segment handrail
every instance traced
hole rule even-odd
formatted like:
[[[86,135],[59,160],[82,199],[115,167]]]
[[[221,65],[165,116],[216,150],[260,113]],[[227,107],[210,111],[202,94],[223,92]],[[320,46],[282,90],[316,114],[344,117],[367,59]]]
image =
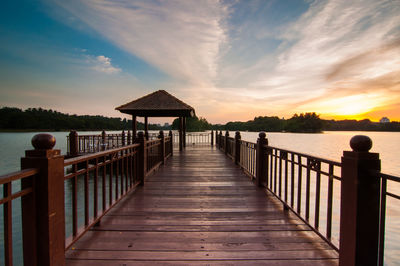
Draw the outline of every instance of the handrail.
[[[267,154],[267,160],[269,171],[267,175],[265,187],[283,203],[285,208],[291,210],[315,232],[337,251],[339,250],[338,241],[339,231],[332,232],[333,213],[334,179],[340,181],[340,176],[334,173],[341,171],[341,163],[305,154],[277,148],[270,146],[264,146]],[[320,225],[322,217],[326,224],[323,232]],[[337,239],[335,242],[332,238],[333,233],[335,233]],[[320,179],[324,176],[327,178],[326,181]],[[324,188],[321,184],[325,184]],[[321,193],[322,191],[327,193]]]
[[[186,139],[186,143],[192,145],[209,145],[211,142],[211,132],[188,132],[190,133],[186,133],[185,137]],[[174,145],[179,145],[179,133],[173,133],[173,139]]]
[[[400,184],[400,177],[379,172],[377,177],[381,179],[381,187],[380,212],[380,216],[379,239],[379,264],[382,265],[384,264],[385,237],[387,235],[385,234],[386,228],[386,212],[387,208],[386,204],[388,196],[397,200],[400,200],[400,195],[397,194],[393,192],[390,192],[387,190],[388,188],[387,184],[389,180],[390,181]]]
[[[354,136],[350,142],[353,152],[344,152],[341,162],[270,146],[267,142],[254,143],[240,140],[240,133],[238,139],[235,139],[236,145],[241,150],[233,155],[229,150],[231,138],[221,132],[216,134],[216,143],[218,148],[230,157],[253,179],[257,179],[257,183],[263,186],[283,204],[284,210],[290,210],[335,250],[339,252],[339,235],[343,224],[339,226],[338,221],[342,219],[340,215],[344,215],[339,204],[335,199],[340,198],[343,202],[343,194],[346,193],[346,200],[349,196],[354,197],[353,189],[363,190],[365,185],[359,187],[352,184],[360,177],[372,187],[364,193],[376,193],[363,195],[367,201],[369,196],[380,198],[370,204],[377,202],[379,213],[369,214],[377,216],[377,223],[370,224],[371,228],[380,224],[376,234],[367,241],[374,241],[375,235],[379,240],[376,251],[370,258],[374,260],[376,257],[378,265],[383,265],[384,259],[386,206],[387,196],[400,201],[400,194],[388,190],[388,182],[400,183],[400,177],[383,173],[379,170],[375,173],[375,169],[381,169],[376,165],[380,165],[379,154],[370,153],[364,150],[372,146],[370,139],[365,136]],[[380,193],[376,192],[374,181],[367,181],[375,177],[379,178]],[[372,171],[365,171],[358,169],[355,163],[359,161],[365,167]],[[340,259],[349,263],[348,257],[340,255]],[[262,173],[258,173],[259,168],[258,164],[262,164]],[[354,219],[354,213],[348,217],[348,210],[346,218]],[[369,213],[363,213],[358,219],[362,219]],[[355,234],[349,237],[350,241],[354,241]],[[344,223],[347,231],[352,229]],[[260,132],[260,139],[263,135],[265,141],[265,134]],[[364,162],[372,163],[370,167]],[[348,189],[342,191],[343,185]],[[343,176],[346,176],[346,182],[343,181]],[[321,227],[321,223],[325,223],[325,227]],[[351,206],[350,208],[363,208]],[[233,158],[239,155],[239,159]]]
[[[22,200],[22,212],[30,211],[34,213],[33,207],[35,207],[33,203],[34,195],[34,177],[39,173],[39,169],[34,168],[30,168],[0,176],[0,183],[3,187],[3,193],[1,198],[0,196],[0,205],[3,205],[3,227],[4,233],[2,246],[4,246],[4,256],[4,265],[13,265],[13,225],[14,223],[12,201],[21,198]],[[32,233],[33,228],[29,227],[24,222],[23,227],[23,238]],[[21,181],[21,189],[14,193],[12,187],[14,181]],[[35,219],[35,217],[30,217],[30,219]],[[26,250],[26,254],[30,253]]]
[[[66,211],[66,221],[69,217],[72,228],[67,228],[67,234],[69,235],[66,240],[66,250],[70,248],[83,234],[93,226],[116,204],[139,184],[137,173],[137,168],[139,144],[134,144],[123,147],[69,159],[64,161],[65,172],[64,177],[67,186],[70,187],[71,195],[65,195],[67,204],[71,208]],[[78,193],[83,191],[77,187],[83,182],[84,187],[83,192],[84,204],[79,209],[78,202]],[[89,187],[91,183],[94,187]],[[101,193],[98,192],[101,187]],[[98,183],[101,179],[101,184]]]

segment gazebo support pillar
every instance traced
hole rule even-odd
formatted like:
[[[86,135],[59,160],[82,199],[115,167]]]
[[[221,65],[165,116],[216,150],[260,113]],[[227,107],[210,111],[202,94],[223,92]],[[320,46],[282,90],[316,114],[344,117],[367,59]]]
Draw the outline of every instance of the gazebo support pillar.
[[[186,117],[183,117],[183,129],[182,127],[183,131],[183,147],[186,148]]]
[[[179,117],[179,150],[182,151],[183,149],[183,118],[181,117]]]
[[[136,138],[137,134],[137,116],[132,115],[132,143],[135,143]]]
[[[145,136],[146,140],[149,140],[148,125],[148,117],[146,117],[148,116],[144,117],[145,123]]]

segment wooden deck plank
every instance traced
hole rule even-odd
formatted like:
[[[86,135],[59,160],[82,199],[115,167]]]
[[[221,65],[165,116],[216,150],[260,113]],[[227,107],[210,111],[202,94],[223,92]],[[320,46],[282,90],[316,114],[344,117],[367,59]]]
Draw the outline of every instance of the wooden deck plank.
[[[264,190],[255,186],[244,173],[219,151],[207,146],[187,148],[183,153],[176,152],[165,165],[147,179],[145,185],[124,199],[102,219],[100,226],[91,229],[66,253],[67,265],[202,265],[206,264],[223,265],[337,265],[338,254],[294,215],[289,212],[283,212],[282,207],[276,199],[266,194]]]

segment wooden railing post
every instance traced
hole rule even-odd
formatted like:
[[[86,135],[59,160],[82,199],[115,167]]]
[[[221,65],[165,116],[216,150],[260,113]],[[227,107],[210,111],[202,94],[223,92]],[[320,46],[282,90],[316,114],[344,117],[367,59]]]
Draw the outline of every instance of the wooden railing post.
[[[166,162],[165,149],[165,140],[164,133],[161,129],[159,132],[159,134],[158,138],[160,138],[160,155],[162,159],[163,164],[167,163]]]
[[[266,151],[264,147],[266,145],[268,145],[268,139],[267,141],[265,132],[260,132],[259,134],[259,138],[257,139],[256,154],[256,182],[259,187],[264,186],[264,181],[266,181],[267,177],[268,155],[267,157]]]
[[[172,130],[169,131],[170,141],[170,148],[171,156],[173,156],[173,135]]]
[[[101,134],[102,138],[102,149],[100,149],[104,151],[106,148],[107,145],[108,147],[108,143],[106,143],[106,132],[103,130]]]
[[[125,132],[123,129],[122,134],[122,140],[121,138],[122,144],[121,142],[122,145],[120,146],[125,146],[126,145],[125,142]]]
[[[22,221],[23,235],[24,265],[41,265],[48,266],[65,265],[65,225],[64,202],[64,157],[60,155],[60,150],[53,150],[56,140],[51,134],[37,134],[32,139],[32,144],[35,149],[25,151],[25,157],[21,159],[21,169],[34,168],[39,168],[39,174],[33,179],[33,196],[30,200],[22,199]],[[22,187],[24,188],[27,184],[23,180]]]
[[[129,129],[128,131],[127,136],[127,145],[130,145],[132,141],[131,137],[131,133]]]
[[[139,150],[139,157],[138,176],[141,187],[142,186],[144,185],[145,175],[146,177],[147,163],[147,156],[146,141],[144,133],[141,130],[138,134],[137,141],[140,145]]]
[[[381,165],[378,153],[370,153],[369,151],[372,146],[372,141],[368,136],[356,135],[350,141],[350,145],[353,151],[344,151],[342,159],[341,186],[340,246],[339,261],[339,266],[368,265],[378,265],[379,243],[380,186],[380,179],[378,175]]]
[[[241,146],[240,144],[241,136],[239,131],[236,131],[235,136],[235,164],[238,165],[239,165],[240,161],[240,150]]]
[[[214,133],[212,129],[211,134],[211,146],[215,145],[214,144]]]
[[[222,137],[222,129],[219,134],[219,149],[222,149],[223,142]]]
[[[77,156],[78,156],[79,150],[78,152],[79,147],[78,142],[78,134],[75,130],[71,130],[69,134],[69,155],[74,157]]]
[[[225,154],[228,154],[228,142],[229,132],[230,131],[226,130],[225,137]]]

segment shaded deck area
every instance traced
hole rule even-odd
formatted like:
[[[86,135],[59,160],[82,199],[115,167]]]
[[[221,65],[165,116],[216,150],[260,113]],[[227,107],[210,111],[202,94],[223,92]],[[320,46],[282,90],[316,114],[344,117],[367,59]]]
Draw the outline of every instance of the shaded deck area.
[[[174,154],[167,164],[146,179],[146,184],[129,195],[101,219],[101,225],[90,230],[66,253],[67,265],[163,265],[167,264],[218,265],[266,265],[337,265],[338,254],[294,215],[282,210],[282,204],[259,188],[227,157],[214,147],[206,146],[195,146]]]

